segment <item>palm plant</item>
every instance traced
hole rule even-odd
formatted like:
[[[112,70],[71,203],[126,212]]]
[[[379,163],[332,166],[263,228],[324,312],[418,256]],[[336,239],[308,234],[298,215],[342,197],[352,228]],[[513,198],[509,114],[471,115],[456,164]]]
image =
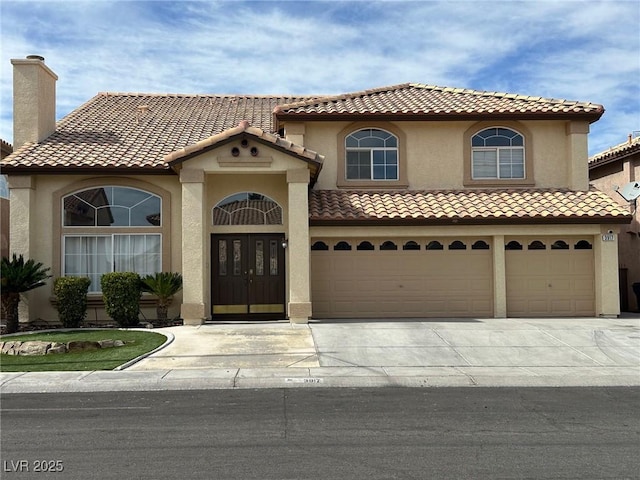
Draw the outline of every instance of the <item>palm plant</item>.
[[[168,309],[172,301],[174,295],[182,289],[182,278],[181,274],[173,272],[161,272],[153,275],[147,275],[141,279],[141,283],[142,291],[153,294],[157,297],[156,313],[159,323],[163,325],[167,324],[167,315]]]
[[[45,279],[52,277],[48,273],[50,268],[44,268],[42,263],[36,262],[32,259],[24,260],[23,255],[18,256],[14,253],[11,260],[6,257],[1,258],[0,268],[1,286],[2,290],[1,301],[2,307],[6,315],[7,322],[6,329],[7,333],[14,333],[18,331],[19,325],[19,308],[20,295],[23,293],[45,285]]]

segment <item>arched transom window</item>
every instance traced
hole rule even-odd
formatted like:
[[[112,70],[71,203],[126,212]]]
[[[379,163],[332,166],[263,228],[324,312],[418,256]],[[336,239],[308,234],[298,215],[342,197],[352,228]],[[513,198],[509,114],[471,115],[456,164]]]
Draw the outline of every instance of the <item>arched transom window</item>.
[[[522,134],[508,128],[496,127],[485,129],[475,134],[472,138],[472,179],[525,179],[524,138]]]
[[[283,221],[282,208],[272,199],[264,195],[253,192],[242,192],[227,197],[218,203],[213,210],[213,225],[282,225]]]
[[[346,161],[346,179],[351,180],[398,180],[399,176],[398,167],[398,140],[396,136],[384,130],[370,128],[356,131],[345,137]]]
[[[113,186],[101,186],[84,190],[65,196],[63,200],[63,207],[64,211],[63,226],[102,227],[128,227],[161,226],[161,200],[159,196],[136,188]]]

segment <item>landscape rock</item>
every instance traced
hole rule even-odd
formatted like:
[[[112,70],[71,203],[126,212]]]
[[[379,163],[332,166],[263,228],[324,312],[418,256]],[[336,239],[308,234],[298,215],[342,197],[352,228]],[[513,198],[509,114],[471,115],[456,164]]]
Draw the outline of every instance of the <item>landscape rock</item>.
[[[47,350],[50,346],[52,342],[38,341],[28,341],[22,343],[19,348],[18,355],[42,355],[46,354]]]
[[[71,341],[67,343],[39,341],[4,341],[0,342],[0,350],[2,354],[13,355],[35,355],[56,354],[97,350],[103,348],[120,347],[125,346],[125,342],[121,340],[106,339],[98,341]]]
[[[67,348],[68,352],[78,352],[96,350],[100,349],[101,347],[100,343],[95,341],[71,341],[67,343]]]
[[[47,354],[57,354],[66,353],[67,351],[67,347],[65,343],[53,342],[52,341],[51,345],[47,351]]]
[[[2,342],[1,353],[4,354],[13,355],[17,355],[20,347],[22,343],[21,341],[5,341],[7,342]]]

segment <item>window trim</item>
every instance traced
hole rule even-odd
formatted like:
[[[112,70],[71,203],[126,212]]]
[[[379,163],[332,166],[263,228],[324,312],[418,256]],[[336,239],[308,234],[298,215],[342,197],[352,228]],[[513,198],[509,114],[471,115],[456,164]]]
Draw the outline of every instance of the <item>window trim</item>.
[[[523,124],[517,121],[503,121],[498,124],[490,121],[476,122],[464,132],[463,137],[464,146],[463,150],[464,162],[464,175],[463,182],[464,186],[535,186],[534,169],[534,159],[531,134],[528,128]],[[472,138],[478,133],[489,128],[503,128],[511,130],[522,135],[524,142],[524,178],[504,178],[474,179],[472,168]]]
[[[337,136],[337,179],[336,184],[338,188],[368,187],[379,188],[405,188],[409,186],[407,173],[406,142],[406,136],[402,130],[393,124],[388,122],[371,122],[363,123],[355,122],[348,125],[339,132]],[[349,180],[346,176],[347,172],[346,167],[346,137],[358,131],[367,129],[374,129],[384,131],[395,136],[397,140],[397,158],[398,178],[394,180],[378,179],[357,179]]]
[[[135,234],[150,234],[157,233],[161,234],[161,265],[162,271],[172,271],[171,250],[171,193],[167,190],[154,184],[141,180],[124,177],[98,177],[72,182],[52,193],[52,217],[53,221],[52,228],[51,254],[52,261],[51,268],[53,277],[60,277],[63,270],[64,254],[62,237],[68,235],[88,235]],[[102,186],[113,186],[140,189],[158,196],[161,200],[161,208],[162,226],[125,227],[63,226],[63,197],[87,189]]]

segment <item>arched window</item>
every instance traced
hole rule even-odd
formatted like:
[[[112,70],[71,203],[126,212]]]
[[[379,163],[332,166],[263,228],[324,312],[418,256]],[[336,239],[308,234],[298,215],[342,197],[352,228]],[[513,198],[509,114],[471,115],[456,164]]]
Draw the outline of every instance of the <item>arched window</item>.
[[[313,245],[312,243],[311,250],[314,251],[325,251],[329,250],[329,249],[328,245],[324,242],[320,241],[316,241]]]
[[[398,159],[398,140],[396,136],[384,130],[369,128],[356,131],[346,136],[345,140],[346,162],[346,179],[351,180],[398,180],[399,176]]]
[[[426,250],[443,250],[443,246],[440,242],[433,240],[428,243],[426,247]]]
[[[63,197],[63,226],[102,227],[131,227],[158,226],[162,225],[161,212],[161,198],[154,194],[135,188],[116,186],[102,186],[83,190]]]
[[[565,241],[561,240],[557,240],[551,245],[551,249],[554,250],[568,250],[569,246]]]
[[[546,245],[542,242],[538,240],[534,240],[536,241],[532,241],[528,246],[528,250],[544,250],[546,249]]]
[[[340,241],[334,245],[333,249],[337,251],[347,251],[352,250],[352,246],[347,242],[345,241]]]
[[[490,248],[489,244],[486,242],[481,240],[477,240],[472,246],[472,250],[489,250]]]
[[[62,221],[63,225],[62,246],[62,262],[61,275],[66,276],[88,277],[91,281],[89,292],[96,293],[100,291],[100,278],[103,274],[111,272],[135,272],[141,275],[153,274],[162,271],[162,200],[160,196],[137,188],[107,185],[93,187],[67,195],[62,198]],[[119,229],[116,233],[107,233],[110,227],[127,228],[126,233]]]
[[[371,242],[367,241],[363,241],[357,245],[356,249],[359,250],[364,250],[368,251],[373,250],[375,249],[374,245]]]
[[[449,246],[449,250],[466,250],[467,247],[466,246],[462,241],[456,240],[457,241],[453,241]]]
[[[515,241],[509,241],[505,246],[505,250],[512,250],[510,251],[517,250],[522,250],[523,248],[522,244],[514,240]]]
[[[218,203],[213,210],[213,225],[282,225],[283,221],[282,208],[273,200],[267,196],[253,192],[242,192],[227,197]]]
[[[588,249],[586,250],[592,249],[592,245],[586,240],[580,240],[575,244],[574,249],[579,250],[584,249]]]
[[[472,179],[525,179],[524,139],[523,135],[509,128],[495,127],[485,129],[473,135],[471,140],[472,164]]]
[[[407,241],[403,246],[403,250],[420,250],[420,244],[414,241]]]
[[[390,240],[383,242],[380,246],[380,250],[397,250],[397,245],[392,241],[388,241]]]

